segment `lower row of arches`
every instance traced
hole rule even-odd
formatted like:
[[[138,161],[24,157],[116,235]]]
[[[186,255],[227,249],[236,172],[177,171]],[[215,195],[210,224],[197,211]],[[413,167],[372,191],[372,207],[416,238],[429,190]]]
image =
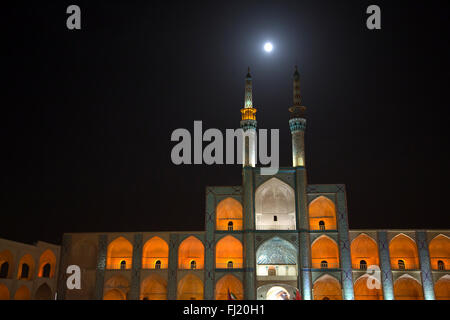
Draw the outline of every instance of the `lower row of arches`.
[[[313,300],[342,300],[342,288],[339,280],[330,275],[326,274],[315,281],[313,287]],[[405,274],[396,280],[394,284],[394,294],[395,300],[424,300],[422,284],[410,275]],[[354,290],[355,300],[383,300],[383,293],[381,284],[376,278],[369,275],[364,275],[355,281],[354,286]],[[204,283],[199,277],[193,274],[187,274],[178,282],[177,289],[177,300],[204,300]],[[141,285],[140,300],[167,300],[167,281],[156,273],[146,278]],[[241,281],[236,277],[230,274],[224,276],[216,283],[215,294],[215,300],[228,300],[232,295],[239,300],[243,300],[243,286]],[[129,292],[129,284],[127,279],[122,276],[116,276],[107,281],[105,288],[104,300],[126,300]],[[450,300],[450,275],[445,275],[436,282],[434,287],[436,300]]]
[[[32,300],[30,289],[25,285],[20,286],[15,292],[12,297],[8,288],[4,283],[0,283],[0,300],[8,300],[12,299],[15,300]],[[52,291],[48,284],[44,283],[39,286],[34,295],[34,300],[49,300],[53,299]]]

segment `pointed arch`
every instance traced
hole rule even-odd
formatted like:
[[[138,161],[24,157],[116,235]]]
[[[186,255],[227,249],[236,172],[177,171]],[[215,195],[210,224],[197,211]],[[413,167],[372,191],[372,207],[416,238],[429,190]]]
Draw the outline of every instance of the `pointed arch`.
[[[257,276],[297,276],[298,251],[297,248],[290,242],[275,235],[275,237],[268,239],[259,246],[256,252],[257,266]]]
[[[230,235],[228,235],[221,239],[217,242],[215,251],[216,257],[216,268],[229,268],[229,262],[233,263],[232,264],[232,268],[243,268],[243,247],[241,241]]]
[[[383,295],[382,291],[381,282],[373,276],[367,275],[369,274],[364,274],[355,281],[354,286],[354,290],[355,300],[383,300]]]
[[[236,296],[238,300],[243,300],[244,297],[243,292],[243,285],[241,281],[236,277],[230,274],[224,276],[217,281],[215,288],[215,300],[228,300],[228,291]]]
[[[11,251],[7,250],[3,250],[0,254],[0,278],[11,278],[12,272],[12,268],[14,265],[14,260]]]
[[[142,261],[142,269],[167,269],[168,265],[169,249],[167,242],[158,236],[154,236],[146,242],[143,248]]]
[[[31,298],[31,296],[30,291],[28,287],[24,285],[21,286],[21,287],[17,289],[14,296],[14,300],[30,300]]]
[[[340,283],[337,279],[330,275],[326,274],[317,279],[314,283],[313,288],[313,292],[314,300],[342,300],[342,291]]]
[[[193,261],[196,269],[203,269],[204,263],[204,246],[202,242],[198,238],[194,236],[190,236],[182,241],[179,247],[178,252],[178,265],[179,269],[191,269]]]
[[[339,268],[339,249],[337,243],[331,238],[323,234],[312,242],[311,247],[312,268]],[[326,261],[326,265],[327,266],[322,262]]]
[[[140,300],[167,300],[167,281],[158,274],[151,274],[142,282],[141,287]]]
[[[434,286],[435,295],[435,299],[438,300],[450,300],[450,275],[447,274],[442,277],[437,281],[436,282]]]
[[[296,230],[295,205],[295,193],[292,187],[278,179],[274,177],[270,179],[257,188],[255,195],[256,228],[262,230]]]
[[[336,208],[334,202],[328,198],[324,196],[320,196],[311,201],[308,207],[309,212],[309,216],[310,230],[337,230],[336,221]]]
[[[238,230],[242,230],[243,220],[243,209],[241,203],[233,198],[229,197],[221,201],[220,201],[216,208],[216,230],[229,230],[230,224],[232,229],[231,231]]]
[[[450,270],[450,238],[442,234],[439,234],[430,241],[429,246],[430,261],[431,263],[432,269],[437,270]]]
[[[5,284],[1,283],[0,284],[0,300],[9,300],[10,298],[10,293],[8,288]]]
[[[391,240],[389,244],[389,248],[391,263],[391,268],[396,270],[399,269],[403,269],[403,264],[405,269],[419,269],[419,260],[417,246],[414,240],[408,236],[402,233],[400,233]]]
[[[33,257],[29,254],[26,254],[20,259],[18,267],[17,279],[31,280],[33,278],[35,267],[35,262]]]
[[[372,265],[379,265],[379,261],[378,246],[375,240],[369,236],[361,232],[351,243],[351,251],[352,265],[354,269],[364,269],[364,262],[366,267]]]
[[[195,275],[191,273],[189,273],[180,280],[178,284],[177,291],[177,300],[203,300],[204,288],[203,283],[201,279]]]
[[[395,300],[423,300],[424,298],[423,294],[422,285],[414,278],[408,274],[404,274],[395,281],[394,286],[394,292]]]
[[[130,289],[129,280],[125,277],[121,275],[114,275],[107,280],[104,287],[104,295],[103,300],[127,300],[128,293]]]
[[[41,254],[39,261],[39,268],[38,277],[44,277],[53,278],[55,272],[56,264],[56,257],[52,250],[48,249]]]
[[[107,269],[131,269],[132,263],[133,247],[130,241],[120,235],[119,237],[114,240],[108,245],[107,252]],[[125,264],[122,262],[125,261]]]
[[[50,287],[49,287],[47,283],[43,283],[36,291],[35,296],[35,300],[52,300],[52,291]]]

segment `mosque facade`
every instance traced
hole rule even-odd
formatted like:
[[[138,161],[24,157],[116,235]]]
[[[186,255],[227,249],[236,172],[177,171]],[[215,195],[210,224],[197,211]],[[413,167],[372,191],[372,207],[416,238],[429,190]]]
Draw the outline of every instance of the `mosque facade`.
[[[349,230],[345,184],[308,184],[305,156],[306,107],[301,105],[300,77],[296,68],[293,78],[293,106],[289,108],[290,118],[288,122],[292,137],[292,167],[280,168],[277,174],[271,176],[261,174],[261,168],[256,167],[256,109],[253,105],[252,92],[252,78],[249,71],[245,79],[245,99],[241,114],[241,127],[247,134],[243,146],[242,186],[206,186],[205,230],[196,232],[148,232],[64,233],[61,245],[38,250],[25,259],[26,250],[0,239],[0,299],[14,299],[20,287],[28,284],[28,299],[39,299],[45,296],[37,292],[43,282],[49,283],[45,297],[69,300],[204,300],[224,299],[271,300],[294,299],[299,296],[305,300],[450,300],[450,230]],[[67,268],[71,265],[79,266],[81,271],[81,289],[67,288]],[[40,258],[47,249],[53,252],[53,258]],[[26,277],[22,277],[24,263],[29,269]]]

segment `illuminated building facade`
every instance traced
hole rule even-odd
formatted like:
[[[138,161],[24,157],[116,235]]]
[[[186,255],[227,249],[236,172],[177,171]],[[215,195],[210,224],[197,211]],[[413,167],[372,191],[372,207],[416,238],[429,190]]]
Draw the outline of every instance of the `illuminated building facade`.
[[[58,282],[58,299],[153,300],[200,300],[227,299],[229,291],[239,299],[293,299],[298,288],[303,300],[353,300],[450,299],[450,230],[349,230],[345,186],[341,184],[312,185],[307,183],[304,136],[306,128],[306,108],[301,105],[300,77],[296,67],[293,81],[294,103],[290,110],[289,126],[292,136],[292,167],[281,168],[277,174],[272,176],[262,175],[256,164],[256,110],[253,106],[252,91],[252,78],[249,71],[245,80],[245,102],[241,112],[241,127],[248,135],[244,142],[243,153],[242,186],[206,187],[205,231],[191,232],[66,233],[63,237]],[[78,265],[81,269],[81,289],[67,290],[65,269],[70,265]],[[10,279],[0,279],[0,293],[3,297],[2,284]],[[1,263],[8,259],[2,250]]]

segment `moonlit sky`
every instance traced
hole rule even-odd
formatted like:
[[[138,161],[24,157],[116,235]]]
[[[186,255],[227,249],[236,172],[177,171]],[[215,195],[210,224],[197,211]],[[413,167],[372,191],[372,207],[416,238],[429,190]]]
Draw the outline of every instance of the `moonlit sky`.
[[[309,183],[346,183],[350,228],[450,228],[446,202],[449,186],[448,121],[445,115],[448,108],[449,44],[448,1],[376,1],[382,9],[382,30],[370,31],[365,28],[366,9],[373,1],[250,1],[155,3],[146,1],[76,1],[82,10],[82,31],[66,30],[66,8],[72,1],[42,1],[9,3],[2,8],[4,96],[1,132],[2,160],[0,237],[25,242],[41,240],[59,243],[63,232],[204,230],[205,187],[209,185],[238,185],[242,182],[240,166],[175,166],[170,161],[170,135],[175,128],[186,128],[192,132],[194,120],[203,120],[203,128],[235,128],[239,126],[240,110],[244,102],[244,79],[249,65],[253,78],[253,99],[257,112],[258,128],[280,128],[280,161],[283,166],[291,166],[291,146],[287,110],[292,104],[292,76],[295,64],[299,66],[303,102],[307,109],[306,157]],[[263,45],[270,40],[275,47],[271,53],[264,52]]]

